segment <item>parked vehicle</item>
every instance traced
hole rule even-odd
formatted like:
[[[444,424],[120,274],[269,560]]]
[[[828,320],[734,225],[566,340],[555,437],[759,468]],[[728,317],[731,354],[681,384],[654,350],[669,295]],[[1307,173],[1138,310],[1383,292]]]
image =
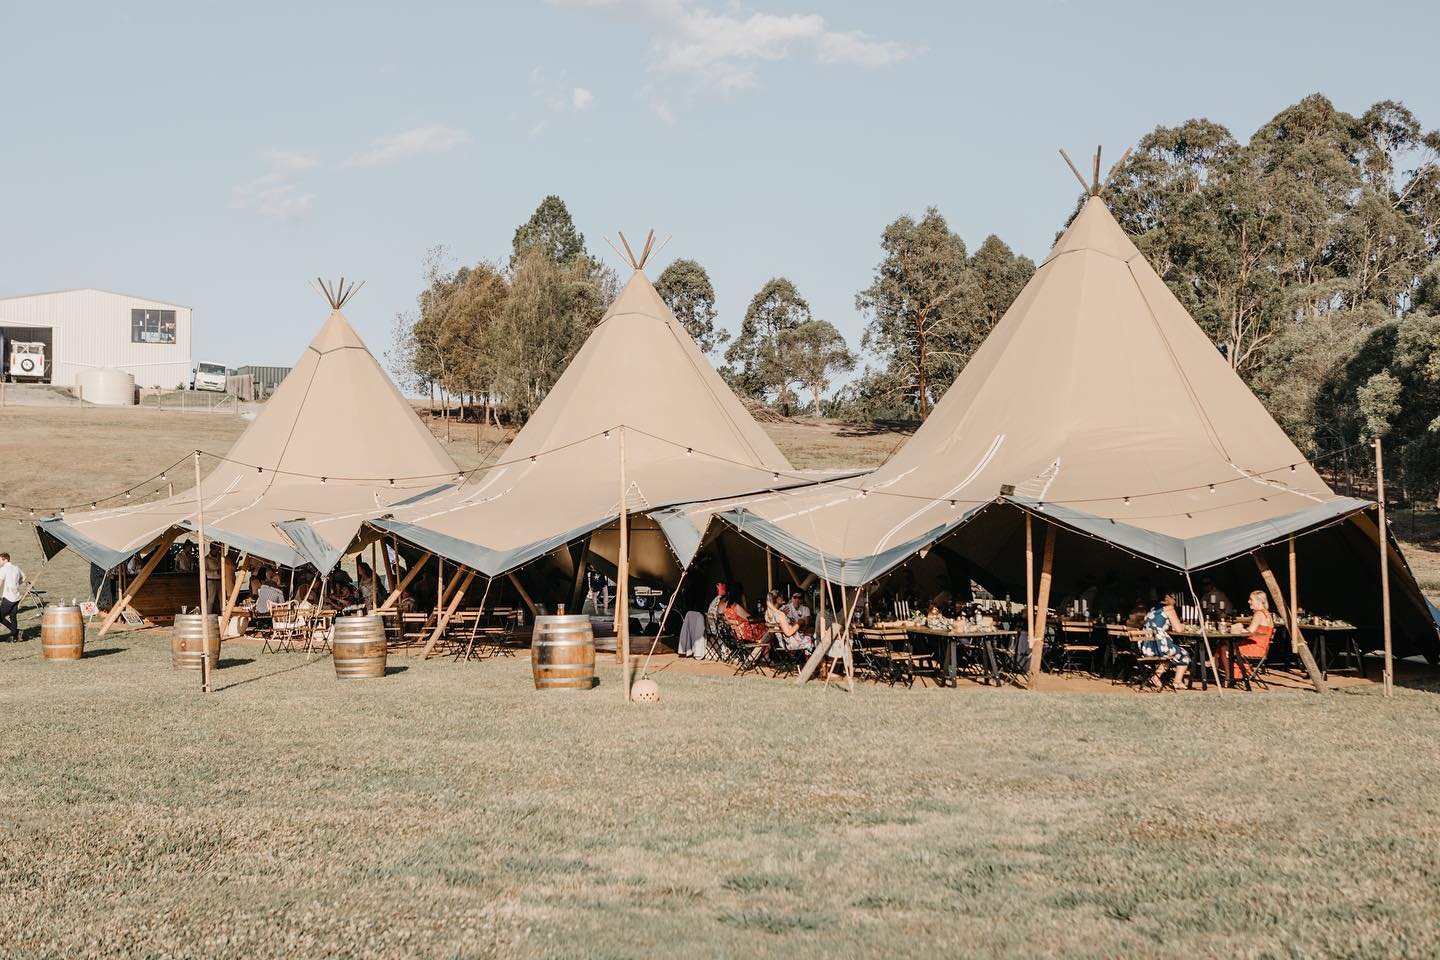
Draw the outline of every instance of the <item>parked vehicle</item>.
[[[8,347],[5,371],[8,378],[12,381],[41,381],[45,377],[47,369],[45,353],[45,344],[41,342],[12,341],[8,342]]]
[[[225,365],[199,362],[192,373],[191,389],[225,392],[227,388],[227,369]]]

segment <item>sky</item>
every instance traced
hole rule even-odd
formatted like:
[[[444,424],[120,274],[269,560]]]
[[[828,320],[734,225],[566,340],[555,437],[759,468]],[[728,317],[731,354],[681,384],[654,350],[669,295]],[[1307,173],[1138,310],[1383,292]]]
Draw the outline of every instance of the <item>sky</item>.
[[[547,193],[563,197],[592,252],[622,270],[603,237],[674,236],[649,272],[653,279],[672,258],[696,258],[713,277],[721,324],[735,331],[751,296],[773,275],[791,277],[814,310],[858,345],[864,322],[853,301],[875,271],[884,225],[934,204],[972,248],[992,233],[1039,261],[1073,208],[1079,189],[1055,151],[1088,158],[1101,143],[1107,166],[1149,130],[1203,115],[1245,138],[1286,105],[1317,91],[1354,113],[1383,98],[1404,101],[1428,128],[1440,127],[1440,88],[1420,38],[1440,31],[1440,7],[1432,3],[1230,2],[822,2],[818,0],[545,0],[479,3],[136,3],[5,3],[0,18],[0,296],[74,287],[108,288],[193,306],[194,359],[237,365],[293,363],[328,312],[308,283],[316,275],[367,281],[345,312],[378,355],[388,344],[394,315],[413,307],[426,249],[444,244],[456,264],[507,258],[514,231]]]

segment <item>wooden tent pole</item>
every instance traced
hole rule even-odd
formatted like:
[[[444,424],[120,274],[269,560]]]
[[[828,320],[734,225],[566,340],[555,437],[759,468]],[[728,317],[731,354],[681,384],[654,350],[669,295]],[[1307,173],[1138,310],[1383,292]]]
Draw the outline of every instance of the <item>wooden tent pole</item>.
[[[622,663],[622,694],[625,701],[630,702],[631,678],[629,620],[629,571],[628,516],[625,446],[625,429],[621,426],[619,440],[620,476],[619,529],[619,547],[617,571],[617,590],[618,648]]]
[[[249,556],[242,552],[236,565],[232,586],[223,609],[220,621],[220,628],[222,636],[227,628],[240,593],[246,579],[244,575],[248,570],[249,564]]]
[[[1277,579],[1261,552],[1256,551],[1252,555],[1275,605],[1286,617],[1288,627],[1295,645],[1295,651],[1299,654],[1311,681],[1317,692],[1324,693],[1328,692],[1328,687],[1301,632],[1297,613],[1288,603]]]
[[[1032,525],[1032,517],[1028,509],[1025,513],[1026,612],[1027,638],[1033,651],[1035,631],[1034,578],[1034,555]]]
[[[1027,688],[1033,688],[1040,672],[1043,658],[1045,633],[1047,628],[1048,608],[1052,579],[1052,573],[1056,533],[1055,524],[1047,524],[1042,559],[1042,568],[1039,585],[1039,595],[1034,614],[1036,625],[1035,632],[1030,639],[1030,657],[1027,672]]]
[[[561,611],[576,614],[582,613],[586,582],[586,557],[588,556],[591,539],[591,535],[587,535],[583,540],[571,545],[569,549],[574,567],[574,571],[568,603],[567,611]]]
[[[377,600],[379,551],[378,550],[378,540],[372,541],[371,548],[371,558],[369,583],[370,591],[370,606],[373,611]]]
[[[767,595],[774,590],[774,577],[773,554],[771,548],[767,545],[766,550]]]
[[[1062,148],[1058,151],[1087,194],[1088,194],[1090,189],[1085,179],[1076,166],[1069,157],[1065,150]]]
[[[1295,568],[1295,534],[1290,534],[1290,606],[1279,613],[1286,618],[1285,623],[1300,623],[1300,580]],[[1300,653],[1300,639],[1295,630],[1290,630],[1290,653]]]
[[[107,614],[101,626],[97,636],[103,636],[117,620],[123,610],[131,605],[136,595],[167,553],[169,548],[178,536],[180,531],[170,531],[159,540],[150,558],[134,579],[128,581],[124,595],[119,599]]]
[[[201,488],[201,475],[200,454],[198,450],[193,455],[195,478],[197,539],[198,543],[198,559],[197,566],[199,581],[199,592],[201,623],[201,640],[200,675],[202,692],[208,693],[211,688],[211,682],[208,656],[206,656],[209,608],[208,587],[206,575],[206,546],[203,513],[203,498]]]
[[[1374,442],[1377,476],[1377,489],[1380,571],[1384,659],[1383,678],[1383,695],[1388,698],[1393,696],[1393,655],[1390,592],[1389,585],[1388,530],[1384,478],[1382,444],[1381,438],[1377,437]]]
[[[402,593],[406,589],[432,557],[432,553],[427,552],[415,561],[400,581],[392,590],[382,605],[380,609],[391,609]]]
[[[427,659],[455,613],[463,599],[467,590],[476,576],[476,571],[472,569],[467,571],[463,579],[457,575],[455,579],[459,584],[448,605],[443,611],[421,654],[421,660]]]
[[[539,609],[537,604],[533,600],[523,586],[516,573],[513,570],[506,573],[508,578],[516,590],[519,597],[533,616],[539,616]]]
[[[815,672],[834,642],[829,631],[825,629],[826,617],[826,595],[828,591],[828,583],[822,579],[819,583],[819,607],[816,623],[817,644],[796,679],[797,686],[806,683]]]

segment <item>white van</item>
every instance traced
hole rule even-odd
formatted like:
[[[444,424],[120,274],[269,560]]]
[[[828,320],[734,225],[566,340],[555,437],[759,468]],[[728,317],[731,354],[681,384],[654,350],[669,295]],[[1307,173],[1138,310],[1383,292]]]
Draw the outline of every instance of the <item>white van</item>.
[[[200,362],[196,366],[192,374],[191,389],[221,392],[225,392],[227,388],[227,369],[224,365]]]
[[[17,382],[26,380],[41,381],[46,373],[45,343],[41,342],[12,341],[7,344],[7,352],[5,371],[11,381]]]

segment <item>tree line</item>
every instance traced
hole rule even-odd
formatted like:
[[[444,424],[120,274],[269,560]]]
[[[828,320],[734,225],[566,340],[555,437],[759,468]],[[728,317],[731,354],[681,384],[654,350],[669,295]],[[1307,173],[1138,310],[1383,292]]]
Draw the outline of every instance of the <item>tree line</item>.
[[[1396,452],[1407,483],[1433,496],[1440,449],[1440,133],[1426,130],[1403,104],[1385,100],[1354,116],[1315,94],[1281,111],[1244,142],[1212,120],[1194,119],[1147,134],[1111,179],[1105,198],[1123,227],[1231,364],[1305,453],[1316,456],[1381,435]],[[1035,264],[992,234],[972,251],[933,206],[917,217],[901,215],[880,232],[880,262],[854,301],[865,322],[857,351],[827,319],[817,318],[794,281],[772,277],[749,301],[734,336],[719,324],[715,292],[706,268],[692,259],[674,260],[655,281],[659,294],[737,392],[788,414],[808,413],[858,419],[923,420],[1034,273]],[[515,233],[509,260],[451,269],[445,249],[431,250],[416,309],[397,318],[391,365],[410,385],[455,397],[487,419],[521,422],[535,409],[618,293],[617,274],[590,254],[563,201],[551,195]]]

